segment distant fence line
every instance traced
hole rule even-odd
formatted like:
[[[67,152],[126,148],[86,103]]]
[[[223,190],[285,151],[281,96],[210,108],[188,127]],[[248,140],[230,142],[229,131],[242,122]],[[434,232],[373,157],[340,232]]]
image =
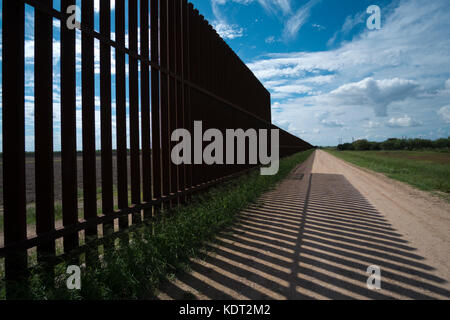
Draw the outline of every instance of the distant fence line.
[[[37,247],[38,260],[55,254],[55,240],[62,238],[65,254],[79,248],[79,231],[84,231],[86,237],[98,238],[97,225],[103,225],[103,235],[114,232],[114,220],[118,219],[120,231],[129,228],[128,216],[132,215],[133,225],[152,217],[161,205],[175,206],[186,201],[189,194],[239,174],[254,167],[249,165],[174,165],[170,160],[170,153],[174,143],[170,141],[170,133],[177,128],[192,130],[194,120],[202,120],[204,128],[277,129],[271,122],[270,94],[247,67],[192,5],[185,0],[140,0],[128,0],[128,48],[125,39],[125,0],[115,0],[115,39],[111,40],[111,6],[109,0],[100,1],[100,31],[94,31],[94,0],[81,0],[81,64],[83,193],[82,197],[83,221],[78,218],[76,103],[76,31],[65,27],[68,16],[64,9],[75,4],[76,0],[61,0],[61,11],[53,9],[53,0],[3,0],[3,55],[2,59],[3,103],[3,183],[4,205],[4,247],[0,248],[0,256],[5,257],[6,279],[17,279],[27,273],[27,249]],[[27,237],[24,98],[24,8],[26,3],[35,9],[34,31],[35,35],[34,59],[35,135],[36,236]],[[53,150],[53,18],[61,21],[60,73],[61,77],[61,132],[62,228],[55,228]],[[100,60],[101,202],[102,214],[97,213],[95,126],[95,68],[94,39],[100,41]],[[312,148],[310,144],[280,129],[280,157]],[[113,154],[112,122],[111,53],[115,49],[116,150]],[[118,160],[114,169],[117,176],[117,198],[113,191],[113,156]],[[127,149],[127,97],[129,101],[129,153]],[[126,55],[129,69],[128,83],[129,95],[126,89]],[[140,30],[140,50],[138,53],[138,30]],[[128,153],[130,158],[129,168],[127,164]],[[118,209],[113,208],[116,200]]]

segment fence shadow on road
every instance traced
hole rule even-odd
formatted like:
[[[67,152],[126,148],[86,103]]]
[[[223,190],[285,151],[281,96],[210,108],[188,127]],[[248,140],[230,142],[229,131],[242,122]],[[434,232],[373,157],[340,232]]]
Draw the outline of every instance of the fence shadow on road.
[[[282,183],[280,187],[264,196],[259,203],[252,206],[243,212],[238,223],[218,237],[217,242],[208,246],[209,252],[201,259],[193,261],[191,272],[178,275],[177,280],[165,283],[161,288],[159,299],[354,299],[421,299],[450,298],[450,293],[445,287],[448,281],[433,274],[434,268],[427,263],[390,224],[342,175],[316,174],[301,176],[297,174]],[[366,283],[368,278],[367,267],[375,265],[381,268],[382,290],[368,290]]]

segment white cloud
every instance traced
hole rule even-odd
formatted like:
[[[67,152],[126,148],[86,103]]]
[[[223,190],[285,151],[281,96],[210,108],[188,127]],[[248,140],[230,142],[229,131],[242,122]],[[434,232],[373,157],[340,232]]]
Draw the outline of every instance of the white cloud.
[[[368,121],[367,124],[364,125],[365,129],[366,128],[372,129],[379,128],[383,125],[379,122],[375,121]]]
[[[283,33],[285,40],[289,40],[295,37],[303,26],[307,21],[310,16],[311,10],[320,0],[310,0],[303,6],[299,9],[297,11],[294,15],[287,20]]]
[[[366,12],[360,12],[353,15],[347,16],[345,21],[343,25],[340,30],[339,30],[334,34],[332,38],[330,38],[327,44],[329,45],[329,46],[334,44],[339,36],[342,35],[346,35],[353,29],[358,25],[365,22]]]
[[[281,18],[284,24],[283,38],[286,40],[290,40],[296,37],[299,31],[309,18],[312,7],[322,0],[310,0],[296,11],[293,9],[292,0],[211,0],[212,10],[216,21],[215,21],[214,25],[220,25],[221,28],[228,31],[233,30],[230,34],[241,36],[241,32],[235,32],[236,30],[240,31],[243,29],[235,24],[230,24],[225,16],[222,12],[221,6],[225,6],[226,4],[231,2],[243,5],[248,5],[256,2],[260,4],[268,14]],[[273,36],[266,39],[266,43],[273,43],[275,39]],[[314,26],[319,29],[323,28],[322,26],[315,24]],[[229,31],[223,34],[230,35]]]
[[[376,80],[372,78],[367,78],[359,82],[346,84],[331,92],[329,97],[333,99],[334,103],[338,105],[357,106],[369,106],[373,108],[376,116],[387,116],[388,107],[391,103],[404,100],[407,98],[415,96],[419,87],[415,81],[396,78],[390,79]]]
[[[215,29],[220,36],[224,39],[233,39],[242,37],[244,33],[244,29],[238,26],[239,25],[228,24],[223,22],[219,22],[217,21],[213,23],[214,30]]]
[[[225,5],[228,0],[212,0],[211,5],[212,3],[212,10],[215,17],[215,21],[211,22],[214,28],[220,36],[224,39],[228,39],[232,40],[233,39],[242,37],[244,34],[244,29],[238,25],[229,23],[228,21],[222,13],[221,9],[218,5]],[[231,0],[241,4],[247,4],[251,2],[251,0]]]
[[[335,128],[340,128],[345,126],[346,125],[342,122],[338,120],[327,120],[325,119],[321,121],[321,124],[326,127]]]
[[[321,75],[319,76],[314,76],[308,77],[301,79],[295,80],[296,83],[306,83],[319,85],[324,84],[328,84],[332,82],[335,78],[335,75]]]
[[[446,106],[445,106],[439,109],[438,114],[442,119],[445,123],[450,123],[450,105]]]
[[[312,24],[312,28],[313,27],[319,30],[324,30],[327,28],[323,26],[318,24]]]
[[[266,38],[265,41],[267,44],[271,44],[275,42],[275,38],[274,36],[270,36]]]
[[[440,90],[439,89],[439,94],[443,96],[450,96],[450,79],[449,79],[445,82],[444,87],[444,89]]]
[[[290,93],[301,94],[310,92],[312,90],[310,87],[302,85],[297,85],[289,84],[291,85],[276,86],[274,89],[275,92],[284,93]]]
[[[392,128],[411,127],[418,127],[423,125],[423,123],[419,121],[412,119],[410,116],[406,115],[405,116],[398,118],[391,118],[386,125]]]
[[[369,74],[374,73],[384,75],[376,78],[386,78],[403,73],[403,77],[410,78],[437,74],[439,72],[450,72],[448,61],[450,54],[450,42],[446,32],[446,25],[449,25],[449,7],[442,1],[423,6],[422,0],[415,1],[405,2],[395,11],[392,17],[388,17],[383,29],[375,32],[366,31],[353,41],[333,50],[317,52],[298,52],[279,54],[270,54],[266,57],[250,63],[249,67],[263,80],[284,76],[297,77],[302,76],[307,72],[326,72],[339,75],[343,83],[347,82],[345,78],[365,78]],[[411,2],[417,4],[411,7]],[[444,11],[442,6],[448,7]]]
[[[292,9],[291,2],[290,0],[256,0],[268,13],[273,14],[282,13],[283,15],[287,15],[292,13]],[[234,0],[232,1],[239,2],[243,2],[247,3],[254,2],[251,0],[246,0],[238,1]]]

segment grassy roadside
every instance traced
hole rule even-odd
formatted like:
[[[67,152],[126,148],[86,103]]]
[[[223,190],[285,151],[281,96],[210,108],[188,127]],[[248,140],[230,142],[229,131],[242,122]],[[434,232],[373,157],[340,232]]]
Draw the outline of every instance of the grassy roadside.
[[[391,178],[408,184],[422,190],[432,192],[440,196],[450,202],[450,167],[449,163],[443,160],[443,155],[438,153],[428,152],[390,152],[368,151],[345,151],[325,150],[333,155],[358,166],[382,173]]]
[[[274,176],[262,176],[256,171],[212,189],[195,197],[190,205],[183,207],[172,214],[161,214],[162,218],[151,225],[144,225],[130,235],[132,241],[118,244],[113,252],[104,255],[100,263],[82,267],[82,289],[78,291],[70,291],[66,289],[65,264],[59,265],[56,271],[56,286],[51,288],[44,284],[50,282],[46,277],[46,273],[35,272],[31,278],[31,292],[23,297],[30,299],[140,299],[151,298],[161,280],[170,277],[177,272],[188,268],[190,258],[197,257],[204,247],[205,242],[214,240],[215,235],[226,226],[231,224],[239,212],[282,179],[297,165],[305,160],[311,155],[312,151],[307,151],[281,160],[279,173]],[[1,286],[0,298],[4,297],[4,286]]]

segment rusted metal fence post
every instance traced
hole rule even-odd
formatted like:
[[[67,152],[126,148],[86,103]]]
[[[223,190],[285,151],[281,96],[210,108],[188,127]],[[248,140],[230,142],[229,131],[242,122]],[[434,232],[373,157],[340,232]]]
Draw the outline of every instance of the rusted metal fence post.
[[[67,227],[78,223],[77,174],[76,130],[76,95],[75,44],[75,30],[71,30],[63,24],[61,26],[61,86],[61,156],[62,178],[62,197],[63,219],[63,225]],[[70,251],[74,249],[78,246],[78,233],[74,233],[64,236],[64,251]],[[75,0],[61,0],[61,7],[64,12],[70,6],[75,4]]]
[[[150,0],[151,30],[151,59],[152,63],[151,74],[151,106],[152,128],[152,158],[153,180],[153,199],[161,199],[161,145],[160,122],[160,73],[156,66],[159,65],[159,16],[158,12],[159,12],[158,0]],[[155,213],[160,210],[161,205],[154,207]]]
[[[27,240],[25,179],[25,125],[24,102],[24,4],[14,0],[4,0],[2,18],[2,91],[3,167],[4,235],[4,245],[8,245]],[[18,281],[27,276],[27,250],[18,250],[5,258],[5,274],[7,282],[7,298],[16,298],[13,288],[9,290],[11,282]]]

